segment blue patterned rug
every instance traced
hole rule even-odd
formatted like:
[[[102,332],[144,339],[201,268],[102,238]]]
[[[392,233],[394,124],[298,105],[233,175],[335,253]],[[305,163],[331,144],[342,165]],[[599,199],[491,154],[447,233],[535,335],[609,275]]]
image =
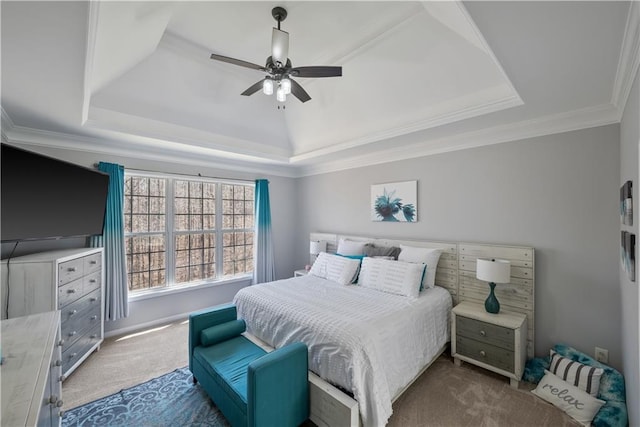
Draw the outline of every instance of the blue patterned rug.
[[[133,387],[65,412],[61,425],[67,427],[85,426],[191,426],[228,427],[229,425],[221,413],[201,387],[193,384],[191,372],[187,368],[181,368],[170,373]]]

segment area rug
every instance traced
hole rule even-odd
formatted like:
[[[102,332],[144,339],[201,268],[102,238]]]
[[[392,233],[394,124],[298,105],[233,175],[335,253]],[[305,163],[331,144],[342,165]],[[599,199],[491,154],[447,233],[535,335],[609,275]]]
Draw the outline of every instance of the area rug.
[[[109,426],[189,426],[228,427],[228,423],[203,389],[198,385],[193,384],[191,372],[186,368],[180,368],[170,373],[141,384],[64,412],[62,426],[68,427]]]

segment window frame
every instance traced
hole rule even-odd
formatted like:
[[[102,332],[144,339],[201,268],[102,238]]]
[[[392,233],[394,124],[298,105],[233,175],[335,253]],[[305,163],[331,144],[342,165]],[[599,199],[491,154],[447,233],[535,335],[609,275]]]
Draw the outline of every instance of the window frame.
[[[255,210],[253,214],[253,227],[240,229],[223,229],[223,209],[222,186],[227,185],[252,187],[251,183],[245,180],[238,180],[144,171],[125,169],[125,179],[132,177],[165,179],[165,230],[161,232],[152,231],[138,232],[125,232],[124,237],[156,235],[163,235],[165,240],[165,275],[166,285],[132,291],[128,290],[128,300],[141,300],[156,296],[182,292],[196,288],[200,289],[252,279],[255,266],[255,257],[251,272],[224,276],[224,234],[230,232],[251,232],[255,236]],[[189,230],[175,230],[174,213],[175,194],[173,181],[206,182],[215,184],[215,229]],[[175,236],[187,234],[204,234],[211,233],[215,235],[215,277],[181,283],[175,282],[176,263],[177,259]],[[127,288],[129,288],[129,272],[127,272]],[[255,187],[254,192],[254,207],[255,205]]]

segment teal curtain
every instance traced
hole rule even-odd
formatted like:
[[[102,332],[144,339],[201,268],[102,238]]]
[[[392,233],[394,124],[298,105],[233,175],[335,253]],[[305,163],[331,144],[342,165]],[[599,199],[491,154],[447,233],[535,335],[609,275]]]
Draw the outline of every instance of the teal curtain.
[[[92,236],[90,243],[91,247],[104,247],[104,253],[105,299],[104,303],[106,320],[114,321],[128,316],[128,293],[124,231],[124,167],[116,164],[100,162],[98,166],[99,170],[108,174],[110,178],[108,191],[104,226],[102,236]]]
[[[254,284],[272,281],[275,280],[274,253],[273,248],[271,225],[271,218],[268,181],[263,179],[255,181],[255,231],[254,254]]]

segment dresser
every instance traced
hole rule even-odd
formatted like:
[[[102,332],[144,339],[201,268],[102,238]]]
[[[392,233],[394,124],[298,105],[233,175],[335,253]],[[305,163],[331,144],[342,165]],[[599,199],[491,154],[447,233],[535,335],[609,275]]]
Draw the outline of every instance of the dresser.
[[[43,252],[2,261],[2,277],[5,284],[4,295],[9,295],[8,314],[7,318],[11,318],[54,310],[60,310],[62,365],[62,376],[63,380],[87,358],[91,352],[98,349],[104,338],[104,311],[102,302],[104,298],[103,283],[103,255],[102,248],[82,248]]]
[[[517,388],[524,371],[527,352],[527,319],[525,314],[501,311],[497,314],[487,313],[483,305],[466,301],[457,305],[452,311],[452,355],[456,365],[460,365],[462,360],[503,375],[509,378],[512,387]]]
[[[1,384],[1,415],[0,426],[59,426],[61,421],[61,409],[63,402],[61,398],[61,373],[60,312],[50,311],[1,321],[2,350],[3,362],[0,366]]]

